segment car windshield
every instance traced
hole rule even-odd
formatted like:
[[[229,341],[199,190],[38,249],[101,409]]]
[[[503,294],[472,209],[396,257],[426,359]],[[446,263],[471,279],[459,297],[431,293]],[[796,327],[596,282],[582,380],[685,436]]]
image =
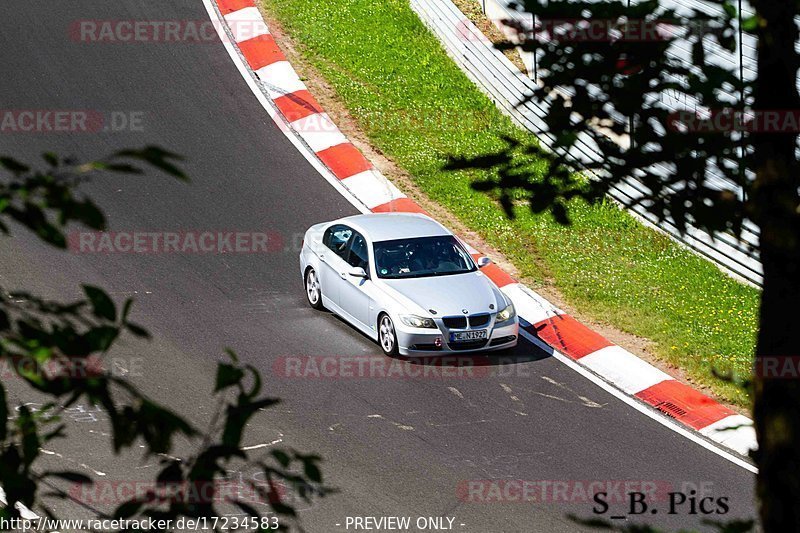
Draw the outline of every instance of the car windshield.
[[[477,267],[470,256],[463,248],[454,236],[435,236],[429,237],[383,241],[374,243],[374,251],[377,275],[381,278],[395,279],[457,274],[476,271]]]

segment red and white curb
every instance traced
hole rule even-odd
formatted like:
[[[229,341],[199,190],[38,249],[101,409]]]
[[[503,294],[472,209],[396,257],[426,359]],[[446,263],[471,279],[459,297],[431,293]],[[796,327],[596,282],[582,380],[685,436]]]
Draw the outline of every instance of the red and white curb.
[[[557,356],[564,356],[616,388],[627,396],[652,407],[683,426],[742,455],[756,448],[756,439],[752,421],[666,374],[583,325],[519,282],[492,263],[480,269],[511,298],[522,321],[524,336],[540,346],[546,347]],[[364,212],[425,212],[422,208],[398,189],[371,164],[334,124],[305,86],[276,43],[253,0],[216,0],[216,10],[209,9],[210,15],[224,18],[228,34],[251,74],[281,116],[276,121],[291,138],[293,134],[362,206]],[[483,257],[480,252],[469,246],[470,253],[476,258]]]

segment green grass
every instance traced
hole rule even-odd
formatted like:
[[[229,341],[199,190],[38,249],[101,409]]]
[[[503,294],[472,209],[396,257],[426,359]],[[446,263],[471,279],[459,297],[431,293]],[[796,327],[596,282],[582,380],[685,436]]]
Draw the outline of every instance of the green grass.
[[[743,407],[750,404],[745,392],[730,384],[721,382],[711,375],[713,367],[748,375],[757,325],[758,291],[730,279],[714,267],[653,230],[647,228],[610,203],[592,206],[579,202],[571,203],[572,226],[563,228],[548,215],[536,215],[520,206],[516,220],[506,219],[493,196],[472,190],[470,183],[487,176],[481,171],[453,172],[442,170],[448,155],[475,156],[502,148],[501,133],[522,140],[526,139],[462,73],[403,0],[290,0],[263,0],[266,9],[299,45],[301,56],[325,78],[375,146],[407,171],[425,194],[448,209],[493,246],[503,251],[532,285],[552,284],[580,313],[652,341],[657,355],[684,370],[691,380],[710,387],[720,398]],[[541,173],[542,165],[531,163],[533,179]]]

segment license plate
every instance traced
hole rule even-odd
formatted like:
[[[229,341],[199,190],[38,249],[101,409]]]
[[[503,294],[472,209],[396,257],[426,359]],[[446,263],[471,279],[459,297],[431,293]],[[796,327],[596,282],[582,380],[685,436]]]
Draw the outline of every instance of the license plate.
[[[451,332],[450,337],[450,341],[459,341],[478,340],[487,338],[487,330],[477,330],[473,331]]]

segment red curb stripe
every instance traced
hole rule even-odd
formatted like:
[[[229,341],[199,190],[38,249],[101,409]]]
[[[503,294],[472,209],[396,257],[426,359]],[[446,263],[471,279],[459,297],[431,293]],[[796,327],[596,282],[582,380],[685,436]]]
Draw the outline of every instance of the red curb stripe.
[[[399,198],[373,208],[372,211],[376,213],[387,212],[421,213],[427,215],[429,214],[424,210],[414,201],[408,198]]]
[[[701,429],[728,416],[735,414],[735,412],[689,386],[674,380],[666,380],[635,394],[636,397],[654,407],[663,413],[695,429]]]
[[[306,90],[300,90],[274,99],[274,102],[284,116],[290,123],[301,119],[311,115],[323,112],[321,105],[316,100],[310,92]]]
[[[254,38],[243,41],[238,44],[241,51],[251,68],[255,70],[276,62],[285,60],[285,56],[279,48],[271,34],[266,34]]]
[[[494,263],[491,263],[486,266],[482,267],[481,271],[500,288],[509,284],[516,283],[516,280]],[[480,253],[478,257],[483,256]]]
[[[579,359],[602,348],[613,345],[612,343],[599,334],[585,326],[569,315],[563,314],[542,321],[533,325],[532,332],[549,345],[573,359]]]
[[[232,12],[240,10],[247,7],[255,7],[255,3],[254,0],[217,0],[218,7],[223,15],[226,15]]]
[[[344,179],[364,171],[371,169],[372,165],[364,157],[351,143],[347,142],[328,148],[317,153],[317,155],[328,168],[340,179]]]

